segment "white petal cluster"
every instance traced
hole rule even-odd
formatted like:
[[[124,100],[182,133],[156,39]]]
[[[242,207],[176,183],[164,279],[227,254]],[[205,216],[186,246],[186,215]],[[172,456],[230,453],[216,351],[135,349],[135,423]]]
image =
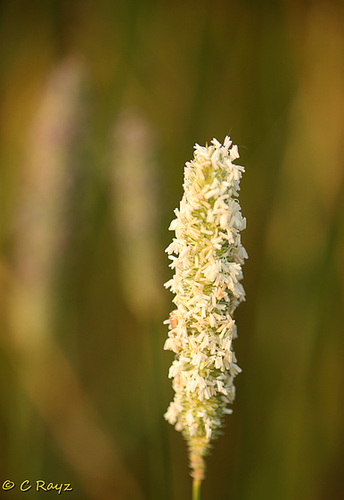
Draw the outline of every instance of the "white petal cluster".
[[[165,323],[169,324],[169,334],[164,348],[173,351],[176,355],[169,372],[169,377],[173,379],[173,387],[176,394],[165,415],[166,419],[184,434],[189,443],[198,438],[202,440],[201,455],[205,454],[211,440],[216,437],[221,426],[223,414],[232,412],[226,407],[233,401],[235,394],[233,379],[240,371],[232,347],[232,341],[236,336],[236,326],[232,316],[236,306],[246,297],[240,281],[242,277],[242,265],[247,255],[241,243],[240,232],[246,225],[237,199],[240,181],[244,168],[232,162],[239,157],[237,146],[226,136],[223,146],[214,138],[209,146],[203,147],[195,145],[194,160],[185,164],[184,177],[184,193],[179,210],[175,209],[176,219],[172,221],[169,229],[175,231],[176,236],[166,250],[171,260],[170,267],[176,271],[173,278],[164,285],[175,294],[174,302],[177,307]]]

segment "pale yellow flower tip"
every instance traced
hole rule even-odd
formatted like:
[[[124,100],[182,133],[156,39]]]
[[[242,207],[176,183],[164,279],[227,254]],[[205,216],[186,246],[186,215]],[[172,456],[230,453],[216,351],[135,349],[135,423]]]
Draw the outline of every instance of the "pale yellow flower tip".
[[[175,396],[164,417],[186,437],[189,446],[192,475],[197,481],[204,479],[204,457],[209,451],[211,441],[218,435],[222,426],[223,416],[231,411],[228,406],[235,398],[234,377],[240,372],[232,346],[232,341],[236,336],[236,326],[232,315],[238,304],[245,299],[244,288],[240,282],[243,276],[241,267],[248,255],[241,243],[240,233],[246,226],[238,200],[239,184],[244,168],[233,163],[239,156],[237,147],[226,136],[223,146],[214,138],[210,146],[202,147],[196,144],[193,161],[186,163],[184,173],[184,192],[179,209],[175,209],[176,217],[169,226],[176,236],[166,250],[171,260],[170,266],[175,272],[174,277],[165,284],[175,295],[173,301],[176,307],[166,322],[169,326],[169,333],[164,348],[173,351],[176,355],[169,371],[169,377],[173,379]]]

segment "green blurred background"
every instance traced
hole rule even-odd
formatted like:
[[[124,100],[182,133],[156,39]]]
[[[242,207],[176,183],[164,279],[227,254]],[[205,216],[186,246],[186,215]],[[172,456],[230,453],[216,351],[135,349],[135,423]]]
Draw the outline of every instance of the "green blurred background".
[[[190,498],[191,485],[184,440],[162,417],[173,395],[167,372],[173,356],[162,349],[168,331],[162,324],[172,308],[172,295],[162,287],[170,277],[165,249],[173,235],[166,230],[182,195],[183,164],[192,157],[193,145],[230,134],[247,169],[242,182],[241,205],[248,224],[242,238],[250,257],[244,269],[247,300],[236,311],[239,337],[234,346],[243,373],[237,378],[237,398],[223,436],[214,445],[201,500],[340,500],[344,498],[344,341],[343,336],[344,248],[344,5],[334,1],[202,1],[104,0],[92,1],[10,0],[1,2],[0,38],[1,244],[0,269],[0,392],[0,484],[9,478],[17,484],[13,491],[0,491],[1,498],[23,498],[18,486],[24,479],[73,484],[71,497],[82,500],[182,500]],[[38,494],[33,487],[25,496],[35,499]]]

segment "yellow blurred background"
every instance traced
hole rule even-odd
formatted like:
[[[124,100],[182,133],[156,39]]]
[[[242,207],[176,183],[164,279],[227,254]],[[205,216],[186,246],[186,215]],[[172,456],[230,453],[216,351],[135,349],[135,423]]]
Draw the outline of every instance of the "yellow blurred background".
[[[339,1],[256,0],[230,1],[79,0],[4,0],[0,6],[0,154],[1,158],[0,261],[0,423],[0,498],[21,499],[20,483],[28,478],[33,486],[25,495],[36,499],[36,481],[72,484],[73,492],[63,494],[82,500],[178,500],[190,498],[191,483],[183,438],[162,419],[173,393],[167,373],[173,357],[162,349],[168,331],[162,324],[172,308],[172,295],[162,287],[171,276],[164,250],[173,236],[166,230],[182,195],[183,164],[192,157],[193,145],[230,134],[247,169],[242,182],[241,205],[248,224],[242,239],[250,257],[244,269],[247,300],[236,311],[239,337],[234,346],[243,373],[236,379],[237,397],[223,435],[214,445],[201,500],[340,500],[344,498],[344,327],[344,4]],[[3,491],[6,479],[16,483],[11,491]]]

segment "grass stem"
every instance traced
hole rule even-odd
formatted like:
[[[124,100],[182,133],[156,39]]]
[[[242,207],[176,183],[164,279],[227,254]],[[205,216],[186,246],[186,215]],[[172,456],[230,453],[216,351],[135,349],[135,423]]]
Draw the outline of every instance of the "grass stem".
[[[201,496],[200,497],[201,485],[201,480],[197,479],[195,479],[193,480],[192,491],[192,500],[200,500]]]

